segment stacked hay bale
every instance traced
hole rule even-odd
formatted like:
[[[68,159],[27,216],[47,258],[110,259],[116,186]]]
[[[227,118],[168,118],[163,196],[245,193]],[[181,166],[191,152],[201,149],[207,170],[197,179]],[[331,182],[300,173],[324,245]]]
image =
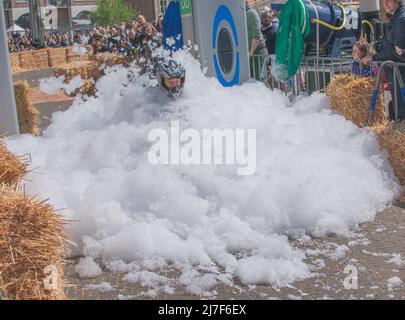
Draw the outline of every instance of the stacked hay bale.
[[[82,55],[74,51],[73,48],[69,47],[71,48],[66,48],[66,55],[67,63],[71,63],[76,61],[80,61],[85,59]]]
[[[28,161],[27,157],[23,156],[24,157],[18,157],[12,153],[8,151],[8,150],[4,144],[4,142],[0,137],[0,185],[6,184],[7,185],[17,185],[21,177],[22,177],[26,174],[28,165]]]
[[[5,299],[22,300],[50,300],[66,298],[63,290],[64,284],[62,279],[63,269],[62,257],[66,250],[66,235],[64,227],[66,223],[54,210],[51,205],[28,197],[10,186],[2,185],[0,189],[0,282],[0,291]]]
[[[11,68],[12,72],[14,72],[19,71],[20,69],[19,53],[12,53],[9,55],[10,59]]]
[[[367,121],[372,97],[373,90],[375,85],[375,79],[368,77],[358,77],[348,74],[342,74],[334,77],[328,87],[326,93],[330,98],[331,105],[334,110],[343,115],[346,119],[350,120],[360,127],[364,127]],[[372,121],[372,126],[385,125],[386,123],[385,110],[382,95],[380,94],[377,101],[376,108],[373,114]]]
[[[49,67],[49,60],[48,49],[42,49],[40,50],[34,50],[30,52],[32,52],[32,56],[35,62],[34,67],[34,68],[39,69],[44,69]]]
[[[54,67],[67,63],[67,61],[66,48],[51,48],[53,49],[48,49],[48,62],[50,67]]]
[[[37,109],[33,105],[29,97],[29,92],[30,88],[28,82],[25,80],[19,81],[14,84],[14,89],[15,93],[18,118],[19,125],[21,133],[27,133],[35,135],[40,135],[40,130],[38,126],[39,118],[39,113]]]
[[[23,69],[35,69],[36,62],[35,59],[34,55],[31,53],[34,51],[22,51],[24,52],[20,52],[19,55],[20,67]]]
[[[80,93],[84,95],[90,96],[94,96],[96,95],[96,91],[95,82],[92,80],[86,80],[83,85],[80,89]]]
[[[73,92],[72,95],[74,96],[80,93],[85,94],[89,96],[95,96],[96,92],[95,86],[95,82],[100,79],[103,74],[103,70],[100,70],[100,66],[103,65],[110,67],[119,64],[124,64],[127,62],[127,58],[123,56],[119,56],[115,54],[107,53],[101,53],[91,57],[90,61],[88,60],[83,60],[79,62],[73,62],[63,66],[64,67],[55,68],[54,75],[57,77],[64,76],[64,83],[69,83],[75,77],[79,75],[84,81],[84,85]],[[71,47],[68,52],[73,52]]]
[[[365,127],[367,120],[373,91],[375,84],[375,79],[357,77],[350,75],[337,75],[332,80],[327,90],[327,94],[330,98],[332,108],[360,127]],[[387,151],[389,160],[393,169],[401,184],[405,186],[405,123],[389,123],[386,119],[382,95],[380,94],[378,98],[376,108],[373,114],[371,128],[377,136],[381,148]]]
[[[105,66],[110,67],[114,66],[115,65],[122,64],[126,63],[128,59],[124,56],[118,55],[111,53],[106,52],[104,53],[100,53],[92,57],[93,61],[95,61],[100,65],[104,64]]]
[[[63,291],[64,283],[62,278],[63,272],[63,262],[62,258],[66,253],[67,238],[65,228],[66,221],[60,217],[48,203],[30,198],[18,191],[18,185],[21,177],[26,174],[28,163],[27,157],[17,157],[5,148],[4,142],[0,138],[0,293],[4,299],[65,299],[66,297]]]
[[[93,79],[95,81],[99,80],[101,78],[102,74],[102,73],[100,70],[100,66],[98,63],[94,62],[88,65],[87,66],[87,74],[89,79]]]
[[[80,93],[85,94],[89,96],[95,96],[96,93],[95,84],[96,81],[101,78],[102,74],[100,70],[97,62],[90,63],[86,62],[80,66],[74,64],[70,64],[62,68],[56,68],[54,71],[54,75],[57,77],[62,76],[65,78],[64,82],[69,83],[76,76],[80,75],[84,82],[83,86],[74,91],[72,94],[74,96]]]
[[[389,160],[391,164],[396,175],[400,181],[402,185],[405,185],[405,122],[399,123],[394,122],[389,124],[386,128],[378,132],[378,139],[380,144],[383,149],[387,150],[389,156]]]
[[[60,68],[56,68],[54,71],[54,75],[57,77],[62,76],[65,78],[64,82],[68,83],[76,76],[80,75],[83,80],[89,79],[88,78],[87,67],[86,65],[78,66],[72,66],[71,64]]]

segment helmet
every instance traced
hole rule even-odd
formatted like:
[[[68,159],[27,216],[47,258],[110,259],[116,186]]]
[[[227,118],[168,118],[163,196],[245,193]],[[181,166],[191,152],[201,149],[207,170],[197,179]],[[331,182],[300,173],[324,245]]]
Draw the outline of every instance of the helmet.
[[[184,86],[185,80],[186,71],[181,65],[181,64],[173,60],[169,60],[164,62],[159,63],[156,73],[157,80],[159,85],[167,91],[168,91],[169,95],[173,96],[177,94],[181,94]],[[170,79],[178,79],[180,80],[175,87],[168,87],[167,82],[168,81],[164,81]]]

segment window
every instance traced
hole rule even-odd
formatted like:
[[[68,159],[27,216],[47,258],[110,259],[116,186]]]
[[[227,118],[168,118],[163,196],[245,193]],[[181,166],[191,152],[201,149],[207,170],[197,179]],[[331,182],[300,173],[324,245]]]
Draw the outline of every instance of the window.
[[[233,68],[234,60],[233,40],[230,31],[225,27],[220,30],[218,37],[217,44],[218,52],[218,56],[221,70],[226,74],[229,74]]]

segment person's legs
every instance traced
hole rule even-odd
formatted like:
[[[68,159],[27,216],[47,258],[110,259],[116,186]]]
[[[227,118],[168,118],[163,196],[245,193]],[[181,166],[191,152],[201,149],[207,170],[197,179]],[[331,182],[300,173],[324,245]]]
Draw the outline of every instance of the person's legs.
[[[261,48],[257,50],[254,53],[253,57],[250,58],[250,67],[251,77],[257,80],[260,80],[260,78],[264,61],[268,54],[266,48]]]
[[[257,55],[253,55],[250,59],[250,74],[252,79],[259,79],[259,71],[258,64],[259,66],[258,57]]]

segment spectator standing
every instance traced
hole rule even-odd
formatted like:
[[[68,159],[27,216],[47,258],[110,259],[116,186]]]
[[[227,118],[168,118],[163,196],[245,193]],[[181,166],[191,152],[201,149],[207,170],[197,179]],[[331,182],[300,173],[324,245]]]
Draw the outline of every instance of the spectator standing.
[[[256,10],[250,5],[254,0],[246,0],[246,11],[248,38],[251,77],[259,80],[262,66],[265,58],[268,54],[265,42],[261,29],[261,22],[258,14]]]
[[[386,61],[390,60],[396,62],[404,62],[401,55],[397,54],[395,47],[401,48],[405,48],[405,8],[401,0],[383,0],[383,5],[386,12],[390,15],[390,19],[384,24],[384,34],[380,48],[375,55],[364,58],[362,63],[367,63],[370,59],[377,61]],[[398,120],[405,120],[405,106],[399,86],[397,86],[396,95],[396,100],[398,104]],[[385,75],[388,81],[393,99],[395,95],[394,90],[394,86],[393,79],[394,81],[393,71],[391,67],[384,68]],[[392,121],[395,115],[394,109],[394,105],[391,100],[389,110],[389,116]],[[405,80],[405,67],[400,67],[400,72],[403,79]]]
[[[266,47],[269,55],[275,54],[276,35],[277,35],[279,23],[278,24],[278,19],[277,12],[273,11],[270,8],[266,7],[261,11],[261,13],[262,33],[264,37],[266,42]]]

